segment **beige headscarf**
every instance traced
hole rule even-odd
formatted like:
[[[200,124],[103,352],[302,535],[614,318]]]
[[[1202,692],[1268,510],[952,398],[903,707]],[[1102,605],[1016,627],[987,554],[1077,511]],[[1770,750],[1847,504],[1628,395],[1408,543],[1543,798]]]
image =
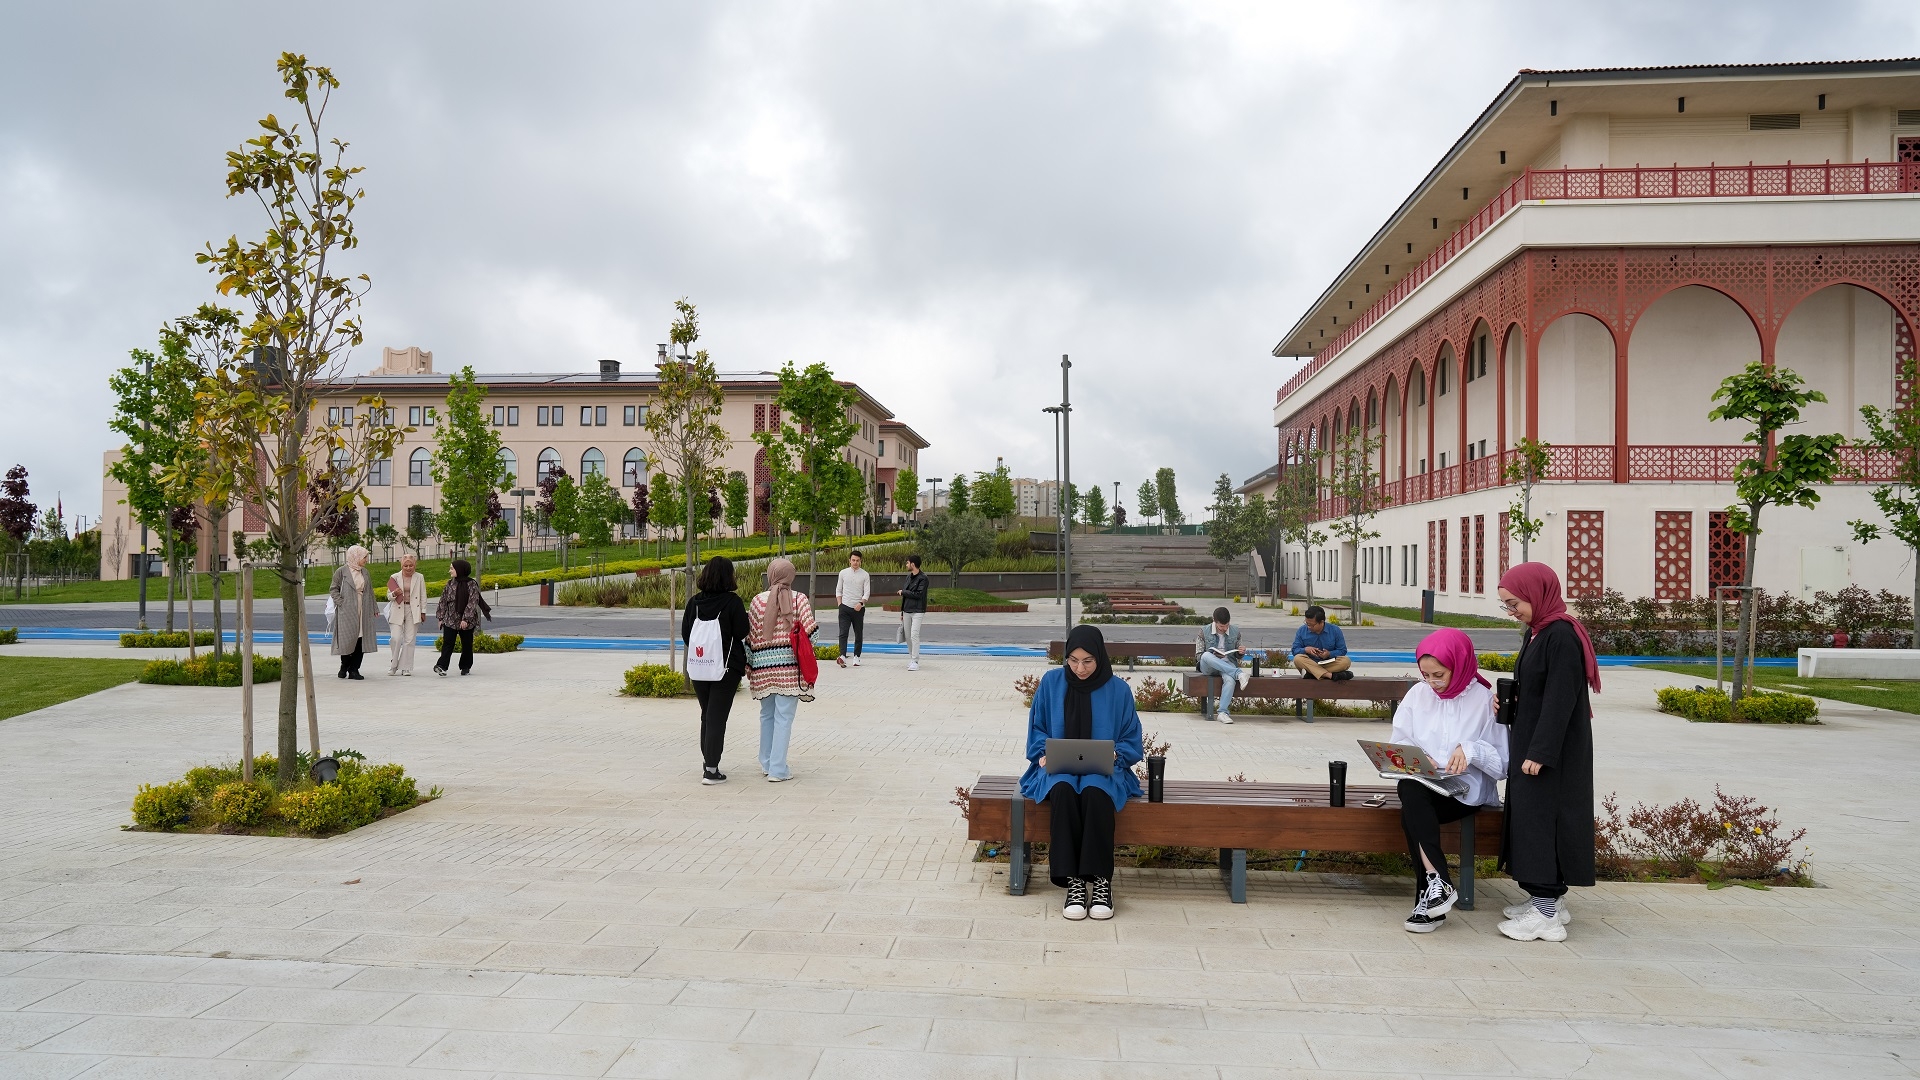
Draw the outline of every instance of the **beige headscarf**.
[[[790,635],[795,614],[796,601],[791,587],[796,575],[795,565],[788,558],[780,557],[769,562],[767,572],[769,581],[767,610],[772,619],[773,637],[782,638]]]
[[[367,587],[367,580],[364,569],[370,557],[370,551],[363,546],[357,544],[350,547],[345,554],[345,562],[350,571],[350,577],[356,591],[365,591]]]

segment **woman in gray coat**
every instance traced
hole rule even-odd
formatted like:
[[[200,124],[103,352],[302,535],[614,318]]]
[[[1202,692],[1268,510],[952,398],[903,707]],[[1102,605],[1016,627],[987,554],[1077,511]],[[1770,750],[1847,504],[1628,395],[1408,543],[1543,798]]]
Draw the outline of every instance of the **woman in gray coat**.
[[[361,680],[360,666],[365,653],[377,652],[377,607],[374,594],[374,584],[367,569],[370,552],[362,546],[355,545],[346,552],[344,565],[336,569],[331,581],[330,596],[335,611],[331,651],[342,659],[339,678]]]

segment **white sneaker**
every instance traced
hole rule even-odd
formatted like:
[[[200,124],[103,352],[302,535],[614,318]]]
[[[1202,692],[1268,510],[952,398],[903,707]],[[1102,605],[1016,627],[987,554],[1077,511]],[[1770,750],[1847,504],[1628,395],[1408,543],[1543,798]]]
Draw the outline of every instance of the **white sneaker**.
[[[1224,712],[1217,713],[1217,720],[1224,725],[1232,725],[1234,722],[1230,715]]]
[[[1503,910],[1503,914],[1507,920],[1517,919],[1529,911],[1534,910],[1530,902],[1523,901],[1517,904],[1507,905]],[[1569,907],[1566,897],[1561,897],[1557,904],[1555,918],[1559,925],[1564,926],[1570,925],[1571,919]]]
[[[1247,669],[1240,669],[1238,673],[1238,680],[1239,688],[1243,690],[1246,686],[1248,681],[1251,677],[1251,671]]]
[[[857,667],[861,666],[861,660],[860,656],[856,655],[850,658],[850,662],[852,666]]]
[[[919,670],[919,665],[917,661],[910,661],[907,670],[910,671],[915,671]]]
[[[413,675],[413,671],[409,669],[402,672],[401,674],[406,677],[410,677]]]
[[[1568,933],[1566,927],[1560,924],[1557,919],[1543,916],[1529,904],[1524,914],[1499,924],[1498,929],[1504,936],[1517,941],[1545,940],[1557,942],[1566,940]]]

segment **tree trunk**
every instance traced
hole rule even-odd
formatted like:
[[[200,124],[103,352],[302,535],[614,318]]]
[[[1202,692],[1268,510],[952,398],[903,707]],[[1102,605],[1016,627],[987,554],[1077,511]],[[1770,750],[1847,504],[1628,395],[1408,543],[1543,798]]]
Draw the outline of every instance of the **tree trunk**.
[[[1909,648],[1920,649],[1920,548],[1914,548],[1909,550],[1914,562],[1913,611],[1914,620],[1913,627],[1913,637],[1909,644]]]
[[[224,654],[221,612],[221,573],[218,568],[222,547],[220,530],[222,521],[220,516],[209,514],[209,524],[212,543],[210,549],[210,568],[212,623],[214,634],[214,649],[216,669]]]
[[[175,629],[175,581],[178,575],[178,567],[175,561],[175,550],[172,537],[172,529],[169,521],[169,527],[162,530],[165,563],[168,569],[166,600],[167,605],[166,620],[166,631],[172,633]]]
[[[304,581],[297,554],[283,548],[276,571],[280,586],[282,609],[282,676],[279,688],[276,750],[277,758],[276,785],[282,790],[290,790],[297,778],[296,760],[298,749],[298,685],[300,676],[299,649],[300,635],[298,631],[304,620]]]
[[[1277,607],[1279,590],[1281,586],[1283,570],[1283,558],[1284,550],[1282,544],[1276,540],[1273,549],[1273,564],[1269,567],[1270,577],[1270,606]]]
[[[685,493],[686,503],[685,565],[691,582],[693,569],[696,557],[695,509],[693,501],[694,493],[690,484],[688,489]]]
[[[1756,508],[1751,515],[1751,531],[1744,538],[1745,555],[1741,578],[1742,589],[1739,599],[1739,616],[1737,622],[1731,699],[1737,703],[1744,694],[1747,665],[1749,661],[1749,629],[1755,616],[1754,606],[1755,592],[1751,589],[1758,532],[1758,513]]]
[[[1524,526],[1521,536],[1522,548],[1522,562],[1530,561],[1529,553],[1530,549],[1531,520],[1530,500],[1532,483],[1530,481],[1523,486],[1522,516],[1528,524]]]
[[[810,606],[817,591],[817,570],[818,536],[817,529],[810,531],[809,568],[809,585],[807,597]]]

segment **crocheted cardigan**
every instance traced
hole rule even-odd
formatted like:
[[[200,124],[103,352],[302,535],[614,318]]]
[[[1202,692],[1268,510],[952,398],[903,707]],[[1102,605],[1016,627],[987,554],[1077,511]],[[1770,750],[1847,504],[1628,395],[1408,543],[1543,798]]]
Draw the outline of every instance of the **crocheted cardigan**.
[[[755,700],[774,695],[800,696],[808,689],[801,680],[791,640],[785,635],[777,636],[768,613],[769,593],[761,592],[748,605],[749,628],[749,688]],[[795,617],[809,638],[819,629],[811,607],[797,591],[793,597],[796,606]]]

